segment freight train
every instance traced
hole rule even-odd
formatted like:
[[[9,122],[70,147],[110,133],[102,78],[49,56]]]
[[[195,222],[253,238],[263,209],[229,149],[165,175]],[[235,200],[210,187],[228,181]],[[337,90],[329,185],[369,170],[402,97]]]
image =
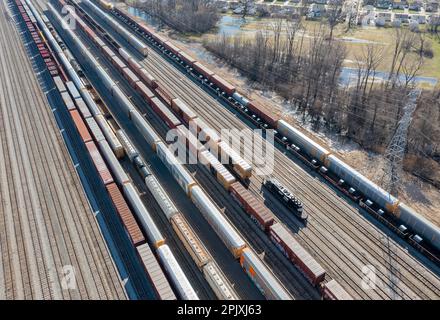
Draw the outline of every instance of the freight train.
[[[254,254],[242,254],[250,251],[244,241],[234,228],[181,164],[180,165],[154,130],[145,120],[139,112],[111,79],[89,51],[70,29],[67,33],[77,48],[92,65],[95,65],[95,71],[101,82],[111,94],[122,110],[129,118],[150,146],[169,170],[175,179],[197,207],[225,244],[235,258],[240,259],[241,264],[247,273],[266,297],[273,299],[293,299],[268,269],[260,262],[258,257]],[[164,246],[161,241],[163,240],[158,233],[151,230],[149,235],[158,248]],[[49,8],[58,22],[61,23],[62,18],[50,3]],[[128,188],[123,189],[128,194],[132,193]],[[212,272],[212,268],[205,270],[205,273]],[[143,226],[148,225],[148,221],[144,220]],[[255,269],[251,266],[259,266]],[[166,257],[166,253],[161,256]]]
[[[187,123],[192,122],[200,136],[205,137],[216,151],[216,154],[219,159],[229,159],[229,165],[239,177],[245,181],[252,175],[252,166],[233,150],[215,134],[211,134],[213,131],[179,99],[175,97],[164,88],[159,85],[158,81],[144,68],[122,48],[111,40],[112,47],[106,46],[93,30],[85,24],[83,20],[78,20],[79,25],[83,30],[100,48],[103,53],[122,74],[147,102],[152,108],[170,128],[175,128],[181,124],[174,114],[164,105],[163,101],[176,112],[183,117],[183,121]],[[74,1],[70,1],[76,8],[79,16],[90,23],[93,29],[103,37],[109,39],[108,35],[87,16],[80,6]],[[89,5],[91,9],[107,22],[113,19],[92,3],[84,2]],[[126,40],[133,35],[121,34]],[[114,53],[113,50],[117,51],[119,56]],[[59,1],[63,5],[67,2]],[[113,21],[112,25],[117,22]]]
[[[153,47],[194,79],[198,81],[211,92],[217,94],[222,100],[250,120],[258,127],[265,129],[274,129],[276,140],[289,151],[315,170],[333,185],[382,222],[390,227],[401,236],[408,237],[408,241],[419,249],[430,258],[438,262],[439,258],[431,254],[440,251],[440,229],[394,197],[342,161],[329,150],[323,147],[285,121],[275,116],[261,104],[254,100],[250,100],[238,92],[236,88],[176,46],[169,40],[159,35],[150,28],[137,22],[122,11],[116,7],[103,6],[109,13],[124,23]],[[401,224],[412,232],[407,236],[398,231]]]
[[[81,138],[87,149],[93,163],[103,183],[106,188],[130,240],[135,248],[148,276],[154,285],[157,295],[161,299],[176,299],[174,293],[147,244],[144,236],[132,213],[132,209],[146,231],[148,238],[157,250],[162,264],[166,270],[173,270],[169,274],[182,299],[198,299],[197,295],[166,244],[163,237],[153,222],[149,213],[144,206],[133,186],[116,158],[117,149],[114,153],[106,140],[105,135],[91,114],[84,109],[83,101],[77,88],[65,77],[53,76],[54,83],[61,96],[66,107],[69,112]],[[69,75],[75,75],[77,82],[81,83],[68,60],[46,26],[44,21],[29,1],[28,6],[36,17],[40,26],[51,46],[63,62],[64,67],[68,70]],[[95,114],[99,115],[99,109],[94,105]],[[123,191],[126,201],[119,190],[118,184]],[[18,5],[22,2],[16,0]],[[131,210],[128,206],[130,203]]]
[[[214,155],[209,152],[192,133],[183,125],[179,121],[171,111],[172,110],[188,125],[190,120],[199,119],[193,110],[177,98],[165,98],[172,96],[156,81],[153,91],[160,89],[162,100],[166,102],[166,105],[161,104],[160,108],[152,106],[153,111],[171,128],[177,129],[177,134],[186,145],[192,156],[197,156],[200,162],[210,171],[246,212],[286,256],[306,277],[315,286],[319,286],[325,277],[325,271],[319,264],[293,237],[284,226],[275,222],[273,215],[267,207],[247,190],[240,182],[236,180]],[[138,112],[131,109],[126,109],[127,114],[132,120],[146,139],[173,174],[175,178],[188,195],[190,193],[190,189],[196,185],[192,177],[185,173],[176,174],[179,164],[172,161],[173,156],[151,128],[142,125],[142,118],[138,116]],[[129,81],[133,88],[137,89],[150,105],[159,104],[155,101],[155,94],[137,77],[135,81]],[[198,203],[197,199],[192,199],[196,204],[211,224],[216,226],[217,233],[225,234],[233,232],[232,230],[224,232],[221,227],[223,223],[216,222],[217,219],[209,220],[212,215],[209,211],[214,211],[216,206],[208,206]],[[135,72],[131,79],[140,74],[139,65],[125,50],[119,47],[114,47],[117,51]],[[123,132],[117,132],[131,161],[135,162],[139,154],[130,146]],[[161,199],[168,219],[176,213],[171,201],[164,201],[163,191],[156,199]],[[224,242],[236,257],[240,256],[241,246],[232,246],[230,239]],[[112,63],[118,56],[111,50],[101,50]],[[113,63],[122,75],[126,74],[129,67],[123,64]],[[214,131],[208,128],[206,134],[215,142],[219,142]],[[152,183],[149,179],[155,180],[150,174],[145,173],[147,186]],[[149,190],[158,194],[157,188],[153,186]],[[93,36],[98,47],[100,44]],[[203,203],[210,201],[206,198]],[[301,206],[297,204],[297,209]]]
[[[222,300],[234,300],[238,298],[234,291],[216,264],[212,260],[210,256],[197,236],[191,228],[186,220],[179,211],[155,177],[150,171],[129,139],[122,130],[117,130],[117,137],[121,140],[128,157],[137,169],[139,173],[144,180],[147,187],[150,192],[156,200],[179,238],[197,265],[203,273],[208,282],[218,298]]]

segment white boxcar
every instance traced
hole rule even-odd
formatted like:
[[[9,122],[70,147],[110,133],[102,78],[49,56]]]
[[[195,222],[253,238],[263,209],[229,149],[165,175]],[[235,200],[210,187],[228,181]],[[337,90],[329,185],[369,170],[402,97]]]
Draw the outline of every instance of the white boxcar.
[[[423,217],[418,214],[408,206],[400,202],[398,210],[398,217],[406,226],[410,228],[420,236],[427,242],[436,248],[440,250],[440,229],[434,225],[429,221]]]
[[[134,106],[133,105],[127,97],[118,86],[116,86],[116,85],[112,87],[111,91],[116,103],[118,103],[118,108],[124,111],[125,114],[129,117],[130,117],[130,111],[135,110]]]
[[[98,143],[101,153],[106,161],[107,165],[110,167],[112,174],[114,177],[117,183],[121,186],[130,181],[129,177],[128,176],[120,164],[118,160],[111,149],[107,141],[103,140]]]
[[[235,258],[239,258],[243,249],[244,249],[246,245],[244,241],[241,237],[212,201],[198,185],[191,187],[191,198],[193,202],[199,209],[205,218],[235,257]]]
[[[323,163],[324,163],[327,157],[330,153],[329,151],[318,144],[309,138],[304,134],[283,120],[279,120],[277,127],[278,131],[284,136],[288,138],[291,142],[295,144],[307,154],[312,157],[317,159]]]
[[[99,142],[106,139],[102,131],[98,125],[94,118],[87,118],[86,121],[89,128],[96,142]]]
[[[53,78],[55,85],[60,93],[66,91],[66,88],[62,80],[59,76],[57,76]]]
[[[97,65],[95,68],[95,70],[98,74],[99,78],[101,81],[101,82],[107,90],[111,90],[114,85],[115,87],[115,84],[113,80],[106,72],[101,66]]]
[[[398,204],[398,200],[381,188],[368,179],[358,172],[333,155],[330,155],[327,160],[327,168],[332,172],[342,179],[348,184],[357,190],[363,193],[371,200],[375,202],[380,206],[387,209],[390,212],[396,212]]]
[[[80,98],[80,95],[77,89],[72,81],[69,81],[65,83],[70,94],[73,98],[74,99]]]
[[[166,216],[169,221],[172,216],[179,212],[178,211],[174,204],[160,184],[157,180],[154,175],[150,175],[145,178],[145,183],[150,192],[153,196],[161,208],[163,212]]]
[[[186,300],[199,300],[199,299],[196,293],[171,251],[167,245],[161,245],[157,250],[158,255],[161,262],[163,266],[180,296],[181,299]]]
[[[217,265],[213,262],[210,262],[203,267],[203,273],[205,278],[210,286],[213,290],[219,300],[238,300],[239,298],[229,283],[226,278]]]
[[[151,244],[153,244],[156,248],[164,244],[165,240],[164,238],[155,224],[150,214],[147,210],[134,187],[131,183],[126,183],[123,187],[123,193],[131,207],[136,215],[137,219],[141,224]]]
[[[242,253],[240,259],[240,263],[242,267],[258,288],[265,297],[269,300],[293,300],[293,298],[284,288],[280,283],[253,252],[249,248],[245,248]]]
[[[148,47],[139,40],[128,31],[118,22],[113,18],[102,10],[97,6],[90,1],[84,1],[90,8],[109,24],[127,41],[140,52],[145,56],[148,54]]]
[[[99,115],[94,118],[101,129],[108,143],[118,159],[123,157],[124,155],[124,150],[122,145],[117,138],[115,134],[104,117],[103,115]]]
[[[142,116],[137,110],[132,110],[130,114],[130,119],[131,119],[133,123],[140,132],[142,136],[146,139],[147,143],[154,149],[152,150],[156,150],[156,144],[161,141],[160,137],[158,135],[154,130],[146,121]]]
[[[196,184],[193,177],[187,172],[183,165],[179,163],[176,157],[170,152],[168,148],[163,142],[156,143],[156,151],[158,156],[165,165],[169,170],[173,176],[188,196],[189,192],[191,186]]]
[[[139,153],[138,152],[132,144],[131,142],[124,132],[121,129],[116,131],[116,135],[123,147],[127,155],[131,162],[133,162],[133,159],[138,156],[139,156]]]

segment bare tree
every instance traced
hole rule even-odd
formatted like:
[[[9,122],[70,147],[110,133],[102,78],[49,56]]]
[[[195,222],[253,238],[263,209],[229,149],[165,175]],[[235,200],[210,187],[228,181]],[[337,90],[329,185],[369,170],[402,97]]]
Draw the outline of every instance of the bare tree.
[[[326,17],[330,32],[329,35],[329,40],[333,40],[333,37],[334,29],[344,16],[343,7],[343,1],[341,0],[330,0],[327,6]]]
[[[239,0],[239,4],[240,4],[243,10],[241,15],[244,20],[248,14],[250,9],[254,2],[253,0]]]

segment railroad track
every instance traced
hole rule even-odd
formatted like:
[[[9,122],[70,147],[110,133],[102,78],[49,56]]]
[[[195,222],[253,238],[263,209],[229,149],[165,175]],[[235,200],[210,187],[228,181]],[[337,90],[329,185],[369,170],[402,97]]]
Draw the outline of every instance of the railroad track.
[[[265,248],[259,251],[265,250],[271,253],[267,256],[274,258],[270,260],[272,265],[278,266],[279,274],[283,274],[287,268],[290,274],[285,277],[285,282],[289,285],[291,292],[295,293],[297,297],[305,299],[306,298],[318,298],[319,296],[316,290],[309,285],[298,271],[286,260],[281,264],[277,261],[280,259],[284,259],[280,252],[276,249],[265,235],[254,231],[255,234],[258,234],[258,237],[254,235],[251,239],[254,243],[259,243],[259,248]],[[143,100],[125,81],[115,70],[110,70],[113,77],[121,80],[119,84],[125,93],[131,96],[131,100],[137,105],[141,112],[146,114],[149,121],[156,129],[160,135],[164,138],[168,129],[160,118],[156,115],[148,108],[146,108]],[[253,229],[255,226],[248,219],[246,215],[238,205],[232,204],[231,214],[228,216],[241,216],[240,220],[242,225],[241,230],[244,231],[248,230],[249,224]],[[91,49],[95,45],[87,39],[81,32],[76,33],[84,40]],[[113,68],[105,58],[99,59],[105,67]],[[309,292],[305,292],[298,283],[301,283],[308,288]],[[97,57],[102,56],[100,52],[95,47],[94,52]],[[222,205],[226,203],[231,203],[227,199],[222,201]],[[218,186],[217,182],[213,181],[214,186]],[[206,176],[210,177],[209,172]]]
[[[339,199],[338,195],[327,186],[323,186],[315,181],[300,167],[293,164],[290,159],[277,152],[275,167],[275,174],[277,178],[290,177],[294,174],[303,184],[295,184],[285,179],[280,179],[305,200],[306,209],[312,217],[307,228],[312,231],[300,232],[298,236],[308,249],[318,255],[321,262],[336,274],[336,278],[351,287],[359,297],[372,298],[435,298],[439,296],[438,285],[438,275],[426,268],[421,266],[419,262],[382,231],[378,231],[375,225],[365,219],[361,218],[354,207]],[[244,124],[211,97],[206,94],[194,83],[168,63],[153,50],[150,50],[149,57],[142,64],[168,89],[187,103],[212,127],[216,129],[225,128],[245,128]],[[378,278],[386,287],[375,290],[371,290],[367,293],[360,288],[362,277],[361,267],[370,264],[377,266]],[[260,197],[261,179],[255,177],[251,180],[250,189]],[[300,224],[290,222],[287,216],[274,213],[295,232]],[[143,58],[138,54],[122,39],[118,38],[137,59]],[[399,269],[401,278],[406,281],[397,281],[394,274],[388,270]],[[345,252],[344,259],[339,258],[339,252],[334,250],[336,246],[344,248]],[[382,236],[388,244],[380,245],[376,242]],[[353,278],[347,281],[346,272],[350,268]],[[333,233],[340,235],[344,242],[339,241]],[[310,246],[310,243],[319,243],[326,246]],[[340,224],[336,224],[328,218],[329,216]],[[86,11],[88,7],[82,6]]]
[[[161,210],[155,203],[154,199],[147,190],[143,181],[137,176],[137,172],[134,170],[132,177],[136,185],[141,192],[141,198],[152,213],[155,220],[166,238],[169,245],[177,250],[173,250],[178,253],[176,257],[194,286],[200,298],[207,299],[214,299],[215,297],[212,291],[207,284],[205,280],[197,267],[189,256],[186,250],[177,239],[173,229],[160,211]],[[256,288],[249,289],[249,285],[253,286],[247,278],[245,274],[239,273],[242,279],[239,283],[243,285],[243,279],[250,283],[245,284],[242,293],[243,297],[250,299],[261,298],[261,295],[255,293],[257,292]],[[143,151],[142,155],[146,160],[151,154],[151,150],[145,150],[145,141],[139,141],[138,133],[133,133],[133,128],[123,128],[126,132],[130,134],[133,142],[137,142],[136,146],[142,146]],[[226,258],[223,255],[220,259],[233,263],[234,261],[225,248]],[[192,207],[189,211],[187,207],[184,211],[179,204],[178,207],[182,212],[186,211],[187,215],[197,209]],[[99,59],[104,67],[112,69],[112,66],[103,59]],[[129,89],[128,85],[124,83],[119,84],[125,87],[125,90]],[[124,168],[133,171],[130,164]],[[186,202],[191,202],[184,195]],[[101,99],[107,100],[104,94]],[[93,83],[97,83],[95,79],[91,79]],[[117,106],[113,106],[113,110],[117,110]],[[124,123],[124,121],[118,117],[119,121]],[[160,160],[156,159],[162,168]],[[86,39],[85,44],[90,45]],[[217,239],[217,245],[221,241]],[[123,119],[127,115],[122,115]],[[179,188],[176,192],[180,192]]]
[[[229,121],[221,121],[221,115],[215,113],[214,109],[210,109],[208,113],[207,111],[202,109],[198,109],[197,111],[209,125],[217,130],[228,127],[237,128],[235,124],[231,125]],[[306,210],[310,211],[310,207],[314,207],[316,211],[321,209],[319,207],[315,206],[316,198],[310,198],[309,193],[303,192],[305,191],[296,187],[295,191],[303,191],[299,193],[304,197],[309,200],[309,205],[306,204]],[[163,81],[168,76],[166,72],[165,68],[160,68],[156,65],[158,72],[154,72],[152,68],[149,69],[155,77]],[[262,179],[258,179],[254,178],[258,183],[251,183],[250,188],[254,193],[261,197],[259,190],[261,185]],[[285,167],[284,164],[276,163],[275,166],[277,169],[283,167],[285,171],[281,172],[278,177],[285,177],[287,172],[291,172],[290,169]],[[171,88],[177,92],[177,87],[181,87],[179,82],[173,82],[174,86],[175,87]],[[322,229],[314,233],[322,238],[320,235],[324,229],[324,224]],[[186,102],[193,106],[195,98],[191,100],[187,100]],[[332,202],[327,201],[326,205],[334,206]],[[326,244],[328,239],[326,239],[321,242],[321,244]],[[310,239],[304,239],[305,243],[310,243]],[[359,285],[362,279],[359,277],[355,280],[358,280]],[[344,244],[338,243],[338,247],[344,246]],[[301,177],[295,176],[300,179],[304,179],[304,177]],[[345,269],[342,275],[346,274]],[[352,229],[347,228],[348,232]],[[359,273],[361,270],[355,270]],[[326,260],[325,256],[322,260]],[[364,264],[368,264],[367,260]],[[150,64],[146,66],[151,67]],[[284,222],[286,220],[280,219]],[[353,250],[354,254],[357,252]],[[190,89],[189,92],[193,92]],[[183,97],[180,94],[179,97]],[[183,90],[181,92],[183,95]],[[354,234],[357,235],[358,233]]]
[[[0,101],[1,117],[0,135],[2,136],[0,169],[2,206],[0,212],[1,247],[3,267],[0,282],[0,298],[15,299],[123,299],[125,294],[94,217],[86,200],[75,170],[49,108],[47,100],[43,96],[37,80],[33,72],[24,49],[20,40],[20,36],[13,26],[15,22],[11,18],[13,7],[9,1],[1,3],[0,42],[9,44],[2,47],[3,53],[0,57],[1,87]],[[75,268],[76,290],[63,290],[62,284],[63,266],[69,265]],[[33,60],[33,68],[38,67]]]

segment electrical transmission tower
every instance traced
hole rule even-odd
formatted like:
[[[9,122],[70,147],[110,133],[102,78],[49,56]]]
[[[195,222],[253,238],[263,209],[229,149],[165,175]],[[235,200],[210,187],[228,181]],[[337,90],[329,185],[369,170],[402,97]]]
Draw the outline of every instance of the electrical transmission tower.
[[[412,120],[413,114],[417,105],[417,100],[421,92],[420,90],[414,90],[409,93],[408,97],[409,99],[403,110],[404,113],[390,142],[385,153],[385,156],[387,163],[384,169],[384,174],[382,178],[382,184],[385,190],[397,197],[402,170],[402,165],[407,144],[407,138],[408,130]]]

